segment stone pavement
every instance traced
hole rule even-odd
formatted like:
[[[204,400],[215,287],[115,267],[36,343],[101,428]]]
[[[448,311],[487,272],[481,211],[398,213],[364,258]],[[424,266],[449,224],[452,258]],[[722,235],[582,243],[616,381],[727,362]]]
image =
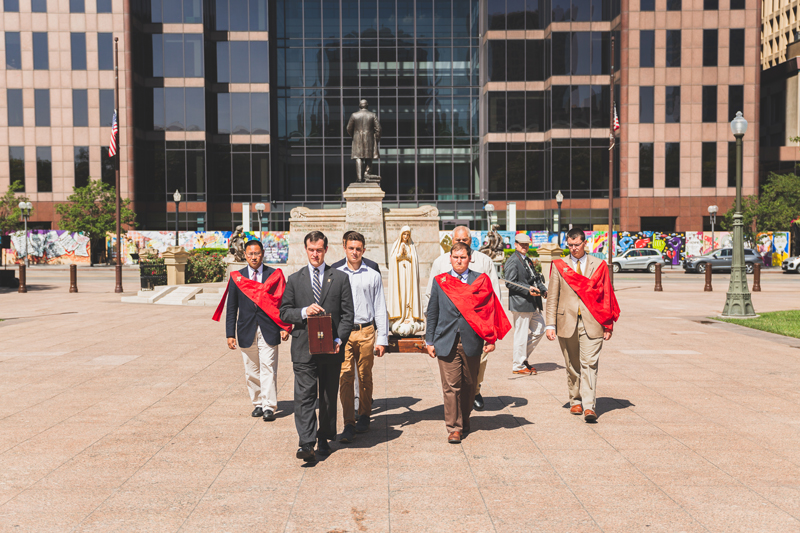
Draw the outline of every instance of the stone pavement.
[[[334,454],[310,469],[294,458],[297,442],[292,413],[292,375],[287,344],[280,349],[278,420],[270,424],[250,417],[240,353],[225,349],[223,325],[210,321],[211,308],[126,305],[113,292],[113,270],[87,284],[80,294],[67,294],[67,276],[30,269],[28,295],[0,289],[0,327],[0,531],[233,531],[326,532],[521,531],[800,531],[800,342],[704,320],[722,309],[726,285],[717,280],[714,293],[702,293],[703,276],[665,275],[664,293],[652,293],[652,275],[625,274],[616,276],[622,314],[614,336],[601,353],[597,425],[568,414],[563,360],[556,343],[544,341],[531,358],[540,375],[525,377],[511,375],[511,335],[491,358],[484,387],[486,410],[475,415],[472,434],[460,445],[447,445],[437,366],[424,355],[389,354],[375,364],[375,397],[372,430],[349,445],[333,444]],[[753,298],[757,312],[800,307],[800,276],[773,276]],[[126,286],[132,295],[136,280],[126,273]]]

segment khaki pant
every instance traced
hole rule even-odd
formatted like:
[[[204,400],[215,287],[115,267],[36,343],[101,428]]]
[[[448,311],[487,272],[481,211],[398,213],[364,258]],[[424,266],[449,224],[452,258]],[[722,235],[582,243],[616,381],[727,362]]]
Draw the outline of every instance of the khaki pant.
[[[596,390],[596,384],[599,356],[603,343],[603,338],[590,339],[586,334],[582,320],[579,316],[575,331],[570,338],[557,337],[565,359],[568,387],[571,406],[581,404],[584,410],[588,409],[595,410]]]
[[[373,389],[372,370],[374,362],[374,350],[376,337],[375,326],[369,326],[357,331],[352,331],[344,351],[345,357],[341,369],[339,384],[340,388],[339,393],[343,417],[345,425],[355,425],[355,399],[354,384],[356,367],[358,372],[359,394],[359,401],[358,414],[370,416],[373,397]]]
[[[260,407],[265,411],[269,409],[275,412],[277,408],[277,374],[279,347],[267,344],[261,333],[260,327],[257,327],[255,339],[249,348],[240,348],[244,360],[246,382],[251,401],[255,407]]]
[[[437,358],[440,371],[443,394],[444,414],[447,432],[470,430],[469,418],[472,410],[480,361],[480,356],[467,357],[459,340],[447,356]]]

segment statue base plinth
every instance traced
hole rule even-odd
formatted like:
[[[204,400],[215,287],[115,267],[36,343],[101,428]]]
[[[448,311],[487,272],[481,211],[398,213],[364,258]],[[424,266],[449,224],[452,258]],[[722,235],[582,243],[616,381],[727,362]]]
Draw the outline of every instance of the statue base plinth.
[[[424,337],[423,335],[414,335],[407,337],[399,337],[390,333],[388,340],[388,345],[386,351],[388,353],[423,353],[427,354]]]

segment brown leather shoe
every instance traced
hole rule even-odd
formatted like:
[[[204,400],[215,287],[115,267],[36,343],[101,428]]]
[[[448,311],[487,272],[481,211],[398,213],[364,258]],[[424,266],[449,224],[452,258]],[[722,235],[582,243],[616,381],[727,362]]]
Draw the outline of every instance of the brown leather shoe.
[[[579,404],[575,404],[577,405],[573,405],[570,409],[570,413],[574,415],[580,415],[583,413],[583,409],[581,405]]]
[[[515,370],[514,369],[513,374],[526,375],[536,375],[537,373],[536,369],[534,367],[530,367],[520,370]]]
[[[461,441],[461,432],[457,431],[454,431],[449,434],[448,438],[448,442],[452,444],[459,444]]]
[[[597,415],[594,410],[588,409],[584,411],[584,417],[586,422],[596,422],[597,418]]]

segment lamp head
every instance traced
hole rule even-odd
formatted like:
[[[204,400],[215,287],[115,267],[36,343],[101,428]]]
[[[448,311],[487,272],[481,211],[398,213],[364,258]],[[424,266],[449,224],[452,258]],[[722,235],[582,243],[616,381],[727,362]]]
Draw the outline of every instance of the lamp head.
[[[557,202],[559,204],[563,202],[564,197],[561,191],[559,190],[555,198]]]
[[[19,209],[24,210],[28,207],[27,206],[26,202],[22,201],[18,204]]]
[[[265,209],[265,204],[263,203],[258,203],[255,205],[255,209],[260,212],[264,211]]]
[[[746,133],[748,125],[747,121],[743,116],[741,111],[738,111],[735,118],[731,122],[731,130],[734,136],[742,136]]]
[[[718,211],[718,206],[714,205],[710,205],[712,206],[708,206],[708,213],[713,215],[714,213],[715,215]]]
[[[484,210],[487,211],[491,212],[495,210],[495,206],[493,204],[487,203],[488,204],[484,205]]]
[[[175,202],[180,202],[182,197],[178,189],[177,188],[174,194],[173,193],[173,198]]]

